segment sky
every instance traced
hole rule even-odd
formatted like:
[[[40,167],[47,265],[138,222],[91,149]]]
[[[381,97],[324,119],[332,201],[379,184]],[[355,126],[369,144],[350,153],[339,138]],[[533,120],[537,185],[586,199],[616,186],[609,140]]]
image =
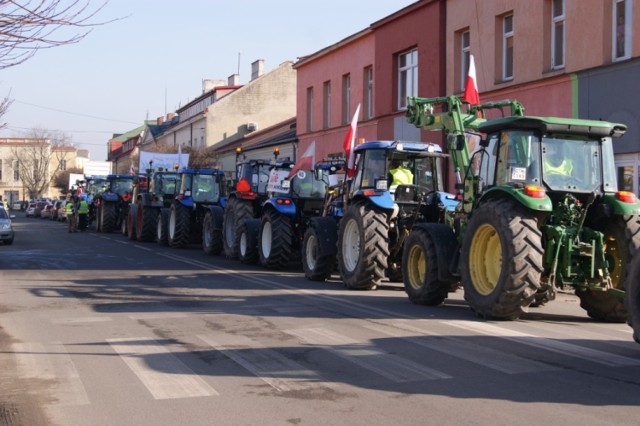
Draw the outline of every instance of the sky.
[[[263,58],[265,72],[269,72],[285,61],[295,61],[300,57],[314,53],[366,28],[371,24],[417,1],[413,0],[334,0],[312,1],[280,0],[183,0],[179,2],[163,0],[90,0],[97,7],[106,1],[106,5],[92,21],[98,24],[80,43],[40,50],[27,62],[0,71],[0,97],[9,96],[13,101],[9,110],[0,120],[7,125],[0,132],[0,137],[24,137],[39,129],[67,135],[76,147],[89,150],[91,160],[106,160],[107,151],[106,144],[113,134],[126,132],[177,109],[202,94],[202,81],[206,79],[225,80],[239,71],[241,85],[249,82],[252,62]],[[61,32],[58,37],[64,38],[69,33]]]

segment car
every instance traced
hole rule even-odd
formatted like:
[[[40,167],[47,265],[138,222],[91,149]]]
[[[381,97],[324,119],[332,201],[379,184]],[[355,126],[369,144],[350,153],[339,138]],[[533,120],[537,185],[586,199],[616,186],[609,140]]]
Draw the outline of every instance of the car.
[[[29,203],[27,209],[26,207],[25,216],[28,217],[35,217],[35,215],[36,203]]]
[[[37,200],[35,209],[34,214],[35,217],[41,217],[41,213],[45,205],[46,206],[48,203],[48,201],[38,201]]]
[[[61,213],[63,214],[65,213],[61,210],[60,209],[62,205],[63,207],[63,201],[61,200],[55,200],[53,204],[53,207],[50,218],[52,220],[58,220],[58,218]]]
[[[65,208],[68,201],[66,200],[62,200],[61,204],[58,210],[57,220],[62,222],[65,221],[66,221],[66,210]]]
[[[44,219],[45,218],[51,218],[51,216],[53,208],[53,204],[45,204],[42,209],[41,212],[40,217]]]
[[[0,210],[0,239],[5,245],[9,245],[13,243],[14,239],[14,231],[12,227],[12,223],[11,219],[15,218],[15,215],[9,215],[6,209],[2,207]]]

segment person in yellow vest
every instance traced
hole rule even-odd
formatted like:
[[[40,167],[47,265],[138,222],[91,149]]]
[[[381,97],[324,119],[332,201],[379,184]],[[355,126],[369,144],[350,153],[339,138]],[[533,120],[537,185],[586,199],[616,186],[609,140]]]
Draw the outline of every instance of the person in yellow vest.
[[[391,187],[392,192],[398,185],[410,185],[414,183],[414,176],[412,172],[405,166],[401,160],[395,160],[391,161],[389,172],[392,178]]]
[[[77,206],[78,220],[78,229],[81,231],[85,231],[88,225],[88,221],[89,205],[83,193],[79,197],[78,208]]]
[[[546,151],[543,162],[543,173],[546,175],[552,175],[571,176],[573,167],[571,158],[564,154],[564,150],[549,143],[546,147]]]
[[[75,209],[73,199],[69,196],[65,205],[66,218],[68,225],[68,233],[77,232],[76,227]]]

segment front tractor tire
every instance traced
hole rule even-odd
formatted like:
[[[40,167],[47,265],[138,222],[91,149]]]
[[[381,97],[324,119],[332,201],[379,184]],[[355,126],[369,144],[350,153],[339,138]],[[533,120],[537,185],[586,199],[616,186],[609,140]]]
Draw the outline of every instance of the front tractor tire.
[[[115,202],[107,201],[103,200],[100,206],[100,228],[101,232],[106,233],[110,233],[114,232],[117,228],[117,215],[116,206]]]
[[[362,201],[357,201],[349,206],[340,222],[338,237],[338,269],[342,279],[347,288],[357,290],[368,290],[375,289],[385,276],[385,272],[388,266],[387,262],[390,255],[388,245],[389,226],[387,220],[387,214],[382,210],[372,206]]]
[[[223,235],[221,227],[222,219],[222,209],[218,207],[219,210],[212,211],[208,211],[205,215],[202,228],[202,245],[204,253],[211,255],[219,255],[223,250]]]
[[[302,264],[304,272],[306,278],[312,281],[325,281],[330,278],[335,267],[336,259],[335,251],[329,254],[322,254],[321,246],[322,242],[322,238],[321,230],[312,224],[305,232],[302,244]],[[329,223],[325,222],[321,224],[326,227],[331,227],[335,236],[335,219],[330,219]],[[334,236],[333,243],[335,247],[335,237]]]
[[[449,281],[443,281],[439,279],[439,265],[436,245],[446,245],[447,242],[439,241],[437,237],[433,237],[426,229],[416,226],[412,230],[404,243],[402,261],[403,281],[405,289],[410,301],[417,304],[431,306],[438,306],[445,300],[453,284]],[[451,232],[451,237],[455,242],[455,236]]]
[[[260,219],[249,218],[244,221],[243,222],[238,230],[238,236],[239,240],[238,247],[238,259],[242,263],[249,264],[253,264],[257,263],[259,259],[258,248],[258,234],[260,226]]]
[[[184,248],[188,246],[190,242],[190,213],[187,207],[184,206],[178,202],[174,202],[171,206],[169,215],[168,240],[170,246],[174,248]]]
[[[157,211],[152,207],[146,206],[141,202],[131,205],[136,207],[135,219],[136,223],[135,225],[136,237],[138,241],[147,242],[154,241],[157,229]]]
[[[156,236],[155,241],[159,244],[164,246],[168,246],[168,225],[169,221],[170,209],[168,208],[161,208],[157,216],[157,221]]]
[[[609,271],[613,288],[617,290],[625,290],[634,276],[629,273],[633,254],[640,249],[640,222],[636,216],[618,216],[608,221],[603,230],[605,246],[605,256],[609,264]],[[601,321],[621,323],[627,321],[627,312],[623,299],[611,292],[594,290],[586,288],[576,288],[576,294],[580,300],[580,305],[591,318]]]
[[[627,320],[633,331],[633,337],[636,342],[640,343],[640,251],[637,251],[631,263],[626,284],[625,302],[628,315]]]
[[[543,256],[541,233],[532,214],[512,200],[503,199],[489,201],[479,207],[469,221],[462,243],[461,256],[461,279],[466,299],[472,308],[480,317],[499,320],[515,320],[525,313],[540,287]]]
[[[253,205],[249,202],[238,199],[232,199],[224,210],[223,221],[224,245],[224,251],[226,256],[233,259],[238,257],[238,250],[240,239],[240,235],[239,230],[245,220],[253,217]]]
[[[292,254],[293,236],[293,230],[288,216],[283,215],[272,209],[264,212],[261,220],[258,239],[259,255],[261,265],[267,268],[274,269],[279,269],[283,268],[290,262]]]

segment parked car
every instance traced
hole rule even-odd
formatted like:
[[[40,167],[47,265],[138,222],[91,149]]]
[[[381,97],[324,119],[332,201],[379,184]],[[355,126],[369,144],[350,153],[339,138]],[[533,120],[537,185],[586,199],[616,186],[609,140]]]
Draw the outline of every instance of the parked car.
[[[12,227],[12,223],[11,219],[16,217],[13,215],[9,215],[5,208],[1,207],[0,210],[0,239],[4,244],[9,245],[13,243],[14,239],[14,231]]]
[[[25,216],[28,217],[35,217],[35,215],[36,203],[29,203],[29,204],[25,212]]]
[[[53,204],[47,204],[42,208],[41,212],[40,217],[44,219],[47,218],[51,218],[53,208]]]
[[[62,222],[65,221],[66,221],[66,210],[65,208],[68,201],[66,200],[62,200],[61,202],[61,206],[59,207],[58,212],[57,220]]]
[[[37,201],[34,213],[35,217],[41,217],[42,209],[43,211],[44,207],[48,204],[48,201]]]
[[[60,208],[63,204],[63,200],[58,200],[54,201],[50,219],[53,220],[58,220],[58,217],[61,212]]]

